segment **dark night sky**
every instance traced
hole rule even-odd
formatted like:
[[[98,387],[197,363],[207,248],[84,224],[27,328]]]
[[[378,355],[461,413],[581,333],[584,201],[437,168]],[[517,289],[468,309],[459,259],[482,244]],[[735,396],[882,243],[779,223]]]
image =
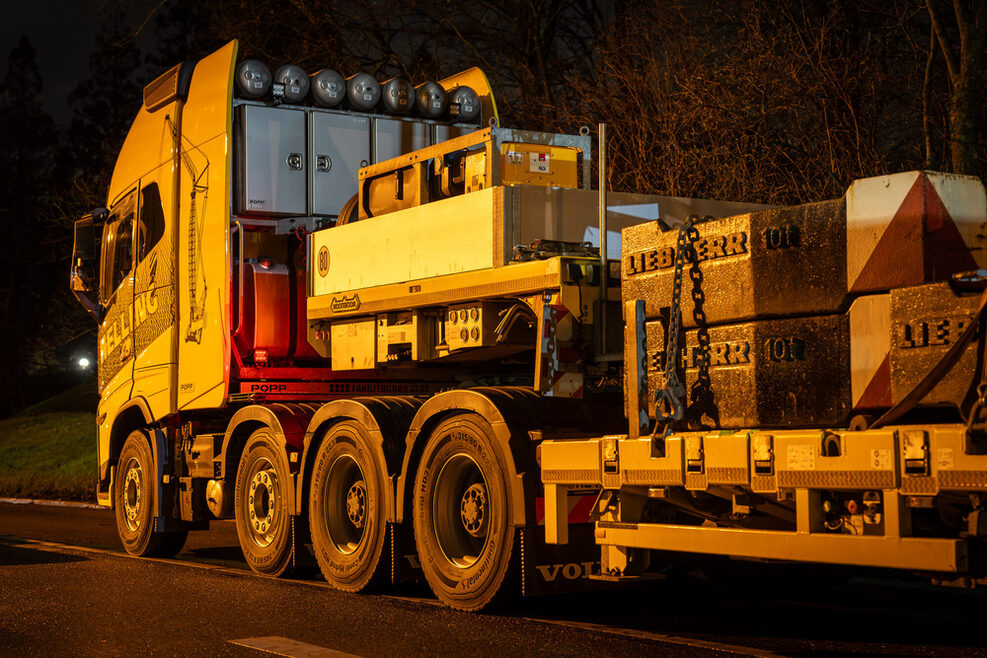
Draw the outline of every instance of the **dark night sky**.
[[[66,122],[71,115],[65,98],[76,85],[88,77],[88,58],[95,44],[95,32],[99,22],[95,12],[102,3],[96,0],[27,0],[19,3],[16,8],[4,13],[0,26],[0,53],[2,70],[6,71],[8,55],[22,34],[27,34],[36,50],[44,84],[43,95],[47,111],[60,123]]]
[[[0,76],[6,71],[8,55],[22,34],[27,34],[37,52],[44,86],[42,93],[46,109],[59,124],[66,124],[72,115],[66,99],[69,93],[80,83],[89,77],[89,57],[95,47],[102,16],[101,11],[126,0],[20,0],[16,6],[6,8],[0,21]],[[130,15],[138,17],[135,26],[159,3],[152,0],[127,0],[125,4]],[[139,46],[151,36],[145,32],[138,40]]]

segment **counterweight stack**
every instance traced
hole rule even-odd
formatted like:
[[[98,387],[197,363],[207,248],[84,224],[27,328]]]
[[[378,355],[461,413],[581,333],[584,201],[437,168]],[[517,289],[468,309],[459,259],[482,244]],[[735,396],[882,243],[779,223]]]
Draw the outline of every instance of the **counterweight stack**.
[[[880,412],[898,401],[931,355],[963,326],[962,314],[951,318],[946,309],[967,309],[973,302],[951,291],[946,284],[926,285],[985,266],[984,237],[980,234],[982,217],[970,209],[971,198],[983,204],[982,188],[976,179],[924,172],[914,172],[855,182],[843,199],[696,223],[686,256],[681,311],[684,330],[679,342],[678,376],[686,386],[686,426],[691,428],[806,427],[845,426],[852,414]],[[622,301],[643,300],[645,309],[649,400],[654,401],[664,387],[667,333],[670,318],[677,234],[654,222],[624,229]],[[955,389],[952,396],[940,395],[925,402],[962,407],[965,393]]]

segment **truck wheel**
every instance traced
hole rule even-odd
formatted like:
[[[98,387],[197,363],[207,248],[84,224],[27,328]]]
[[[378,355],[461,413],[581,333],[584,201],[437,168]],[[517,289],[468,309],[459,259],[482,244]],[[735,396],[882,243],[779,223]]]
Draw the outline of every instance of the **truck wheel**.
[[[385,583],[387,559],[381,560],[386,543],[382,484],[384,480],[374,459],[370,439],[363,427],[354,421],[342,421],[332,427],[320,445],[313,471],[310,490],[309,521],[314,551],[323,575],[330,584],[342,590],[357,591]]]
[[[289,575],[293,568],[294,530],[288,511],[287,498],[291,480],[282,450],[268,428],[260,428],[252,434],[245,445],[238,468],[235,489],[235,521],[240,544],[246,561],[252,570],[260,574],[280,577]]]
[[[431,589],[444,604],[464,610],[479,610],[515,589],[505,584],[517,577],[517,559],[513,553],[515,530],[511,523],[511,504],[506,476],[507,470],[495,446],[492,429],[486,421],[473,413],[452,416],[438,425],[425,444],[416,478],[413,503],[415,540],[422,569]]]
[[[157,485],[153,459],[148,439],[143,431],[135,431],[129,435],[125,442],[118,461],[114,491],[114,503],[116,523],[121,542],[128,553],[137,556],[172,557],[181,551],[187,537],[187,531],[162,533],[154,532],[154,518],[153,503],[154,489]]]

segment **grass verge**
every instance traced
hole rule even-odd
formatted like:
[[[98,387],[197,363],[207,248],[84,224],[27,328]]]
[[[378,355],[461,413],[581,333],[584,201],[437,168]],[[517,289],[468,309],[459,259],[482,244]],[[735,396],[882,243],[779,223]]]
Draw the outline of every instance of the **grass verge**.
[[[62,410],[55,406],[42,404],[15,416],[0,420],[0,497],[41,498],[95,502],[96,461],[95,406],[89,411]]]

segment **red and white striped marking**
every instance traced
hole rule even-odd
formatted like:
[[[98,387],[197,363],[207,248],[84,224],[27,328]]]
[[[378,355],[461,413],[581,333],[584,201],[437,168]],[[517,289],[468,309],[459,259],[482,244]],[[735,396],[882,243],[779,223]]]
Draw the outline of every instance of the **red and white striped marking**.
[[[891,339],[890,294],[880,294],[861,297],[854,301],[849,312],[851,384],[852,404],[854,411],[888,408],[892,405],[889,355]]]
[[[581,399],[583,395],[583,387],[584,379],[581,371],[570,371],[559,370],[555,372],[551,388],[550,396],[560,398],[570,398]]]
[[[847,229],[847,284],[849,292],[883,292],[895,287],[945,279],[954,273],[987,266],[987,242],[983,229],[987,216],[987,197],[982,183],[976,177],[915,171],[854,181],[846,195]]]
[[[567,497],[568,517],[568,523],[573,524],[590,522],[590,514],[597,497],[597,493],[582,495],[570,495]],[[544,525],[545,513],[545,505],[543,496],[535,499],[536,517],[538,525]]]

